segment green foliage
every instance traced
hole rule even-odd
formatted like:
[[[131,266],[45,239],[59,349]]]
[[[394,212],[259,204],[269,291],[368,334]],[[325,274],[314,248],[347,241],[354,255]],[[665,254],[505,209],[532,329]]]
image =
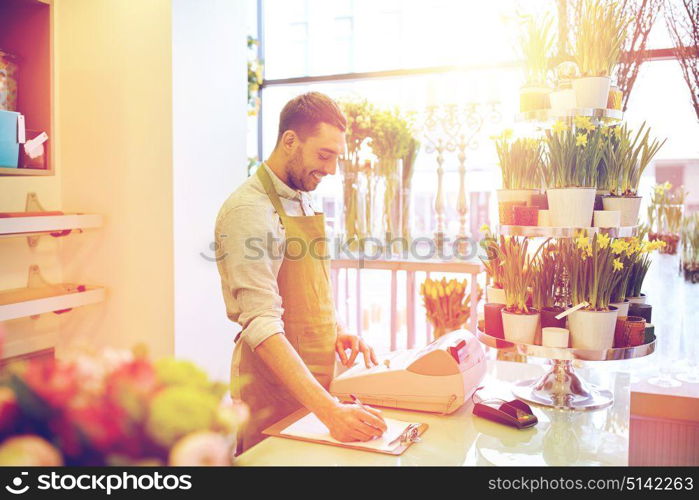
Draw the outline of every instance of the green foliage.
[[[541,141],[529,138],[519,138],[512,141],[510,131],[504,131],[495,141],[496,148],[502,172],[503,189],[538,189],[542,187],[543,164],[543,153]]]
[[[545,84],[548,70],[549,59],[552,53],[554,43],[552,33],[552,18],[547,15],[539,18],[527,17],[522,22],[522,32],[519,38],[519,45],[525,66],[526,81],[528,84],[539,85]]]
[[[575,59],[583,76],[610,76],[619,59],[626,34],[628,20],[624,18],[622,5],[618,2],[607,0],[585,0],[581,14],[577,21],[575,29]]]
[[[383,109],[375,110],[371,118],[371,123],[369,135],[370,141],[369,145],[372,151],[377,158],[383,159],[388,158],[399,159],[404,157],[408,153],[413,137],[413,122],[414,118],[412,114],[402,112],[396,107],[391,109]]]

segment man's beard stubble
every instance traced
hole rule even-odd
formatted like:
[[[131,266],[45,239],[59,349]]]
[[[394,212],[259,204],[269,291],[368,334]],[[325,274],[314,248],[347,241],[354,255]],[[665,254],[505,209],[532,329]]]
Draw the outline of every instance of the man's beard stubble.
[[[308,191],[303,182],[303,178],[298,175],[304,171],[303,164],[303,157],[301,148],[298,148],[293,156],[288,160],[286,168],[290,185],[294,189],[304,191]]]

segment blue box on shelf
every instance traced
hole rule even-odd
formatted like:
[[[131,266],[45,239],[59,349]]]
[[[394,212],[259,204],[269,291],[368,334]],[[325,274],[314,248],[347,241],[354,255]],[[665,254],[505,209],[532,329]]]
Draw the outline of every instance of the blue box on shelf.
[[[25,142],[25,138],[24,117],[20,113],[11,111],[0,110],[0,168],[17,168],[19,160],[20,144]]]

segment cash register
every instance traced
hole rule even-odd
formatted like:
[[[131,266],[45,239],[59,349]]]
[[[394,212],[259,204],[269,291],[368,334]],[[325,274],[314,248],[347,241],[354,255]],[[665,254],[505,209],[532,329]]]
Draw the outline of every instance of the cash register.
[[[414,410],[447,414],[452,413],[467,401],[478,387],[485,374],[486,362],[484,353],[479,342],[472,333],[466,330],[456,330],[442,336],[423,348],[393,352],[382,358],[377,366],[366,368],[363,362],[355,365],[334,379],[330,386],[330,393],[346,402],[352,402],[352,394],[364,403],[383,407]]]

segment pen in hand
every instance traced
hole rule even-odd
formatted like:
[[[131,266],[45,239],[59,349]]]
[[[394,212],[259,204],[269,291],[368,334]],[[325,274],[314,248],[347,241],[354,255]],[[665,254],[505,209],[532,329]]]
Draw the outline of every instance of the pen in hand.
[[[353,403],[357,405],[363,410],[369,413],[371,413],[367,407],[354,395],[350,393],[350,398],[352,399]],[[364,422],[368,425],[378,430],[382,430],[368,422]]]

